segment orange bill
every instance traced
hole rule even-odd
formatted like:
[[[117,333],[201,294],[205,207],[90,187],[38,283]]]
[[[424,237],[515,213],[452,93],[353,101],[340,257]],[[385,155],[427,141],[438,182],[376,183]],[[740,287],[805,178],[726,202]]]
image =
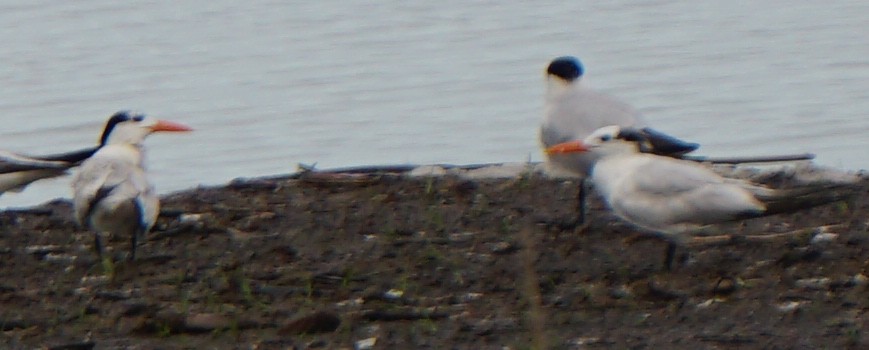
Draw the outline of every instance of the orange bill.
[[[182,132],[193,131],[193,129],[185,125],[178,123],[162,120],[158,120],[152,127],[152,132]]]
[[[545,149],[545,153],[550,155],[557,154],[565,154],[586,152],[590,149],[580,141],[571,141],[554,145]]]

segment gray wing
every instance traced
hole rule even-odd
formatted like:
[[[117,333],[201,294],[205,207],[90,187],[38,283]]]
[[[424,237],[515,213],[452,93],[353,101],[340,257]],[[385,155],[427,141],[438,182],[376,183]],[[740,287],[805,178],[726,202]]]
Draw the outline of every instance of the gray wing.
[[[617,213],[638,226],[661,231],[674,233],[697,227],[736,219],[749,212],[762,212],[765,208],[750,192],[735,184],[727,182],[715,173],[701,165],[652,155],[640,155],[646,160],[641,164],[633,168],[631,174],[625,176],[610,197],[610,204]]]
[[[104,200],[134,200],[141,211],[142,224],[148,228],[153,224],[159,209],[159,204],[153,187],[148,182],[143,169],[131,164],[110,159],[91,158],[83,163],[72,184],[74,193],[73,203],[76,219],[82,225],[86,224],[88,217],[98,203]]]
[[[627,104],[607,95],[586,88],[579,87],[569,92],[546,101],[544,121],[541,130],[541,141],[547,147],[559,143],[584,138],[599,128],[610,125],[628,126],[640,128],[646,126],[646,122],[637,110]]]

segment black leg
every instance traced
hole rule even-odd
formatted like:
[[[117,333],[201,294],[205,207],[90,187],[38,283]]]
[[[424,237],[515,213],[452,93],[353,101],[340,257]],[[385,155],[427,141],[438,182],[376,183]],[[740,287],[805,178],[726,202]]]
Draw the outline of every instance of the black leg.
[[[581,179],[579,182],[579,190],[576,199],[576,208],[574,209],[576,213],[567,219],[543,219],[538,222],[545,224],[548,228],[556,230],[560,232],[563,231],[574,231],[585,224],[586,212],[586,198],[588,191],[587,185],[585,179]]]
[[[669,242],[668,243],[668,244],[665,256],[665,260],[664,264],[667,271],[672,271],[673,263],[675,257],[676,249],[677,247],[675,243]]]
[[[136,251],[139,232],[139,230],[137,230],[132,233],[129,261],[131,261],[135,260],[135,255]]]
[[[102,260],[103,254],[103,246],[100,233],[94,233],[94,239],[95,237],[94,244],[94,248],[96,253],[98,257]]]
[[[579,181],[579,191],[577,197],[577,215],[575,223],[575,227],[581,225],[585,223],[586,209],[586,204],[587,186],[585,178],[584,178]]]

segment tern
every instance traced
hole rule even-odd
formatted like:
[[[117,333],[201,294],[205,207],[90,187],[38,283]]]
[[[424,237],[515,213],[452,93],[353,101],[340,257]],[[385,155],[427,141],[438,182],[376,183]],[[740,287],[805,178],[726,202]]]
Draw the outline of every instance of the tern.
[[[568,141],[581,140],[600,128],[611,125],[633,128],[642,133],[650,146],[644,152],[677,157],[698,149],[698,144],[683,141],[650,128],[640,113],[629,105],[610,96],[591,89],[580,83],[585,69],[576,57],[565,56],[554,59],[548,66],[546,72],[546,88],[543,121],[540,130],[540,140],[544,148]],[[584,179],[588,174],[597,156],[596,153],[547,154],[545,155],[547,167],[556,173],[567,174],[580,177],[580,191],[578,195],[578,217],[573,226],[583,223],[584,217],[586,188]]]
[[[66,174],[67,170],[78,165],[96,152],[99,146],[71,152],[41,156],[31,156],[5,151],[0,151],[0,195],[6,192],[19,192],[23,190],[31,183],[40,180],[60,176]]]
[[[707,167],[695,162],[647,153],[653,147],[644,133],[640,130],[612,125],[599,129],[581,141],[571,141],[554,145],[546,149],[547,154],[572,154],[593,153],[595,158],[590,175],[591,182],[617,217],[637,227],[659,234],[669,242],[665,263],[667,270],[671,268],[676,245],[685,243],[688,238],[705,232],[711,225],[769,215],[791,212],[845,199],[853,194],[854,184],[838,184],[808,185],[791,189],[773,189],[741,180],[724,178]]]
[[[134,261],[138,238],[150,230],[157,218],[159,211],[159,201],[154,187],[147,179],[144,164],[144,151],[142,143],[149,134],[157,132],[175,132],[192,131],[189,127],[172,122],[148,118],[144,116],[123,111],[115,114],[107,121],[100,140],[101,147],[89,158],[82,163],[72,183],[74,215],[78,223],[92,230],[95,238],[94,247],[98,257],[103,258],[103,246],[101,236],[105,234],[124,237],[129,236],[131,240],[129,259]]]

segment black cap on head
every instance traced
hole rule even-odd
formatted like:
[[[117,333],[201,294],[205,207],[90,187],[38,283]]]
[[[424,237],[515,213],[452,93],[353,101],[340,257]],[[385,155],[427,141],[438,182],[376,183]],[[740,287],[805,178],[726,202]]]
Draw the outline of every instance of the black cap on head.
[[[621,127],[618,134],[615,138],[631,142],[638,142],[640,143],[648,141],[647,135],[641,131],[637,129],[628,127]]]
[[[582,64],[577,58],[569,56],[565,56],[554,59],[549,65],[546,73],[557,76],[567,81],[571,82],[582,76],[584,72]]]
[[[144,115],[138,114],[134,114],[128,111],[119,111],[112,115],[106,124],[103,132],[100,138],[100,145],[105,145],[111,132],[117,124],[131,120],[136,121],[141,121],[144,119]]]

